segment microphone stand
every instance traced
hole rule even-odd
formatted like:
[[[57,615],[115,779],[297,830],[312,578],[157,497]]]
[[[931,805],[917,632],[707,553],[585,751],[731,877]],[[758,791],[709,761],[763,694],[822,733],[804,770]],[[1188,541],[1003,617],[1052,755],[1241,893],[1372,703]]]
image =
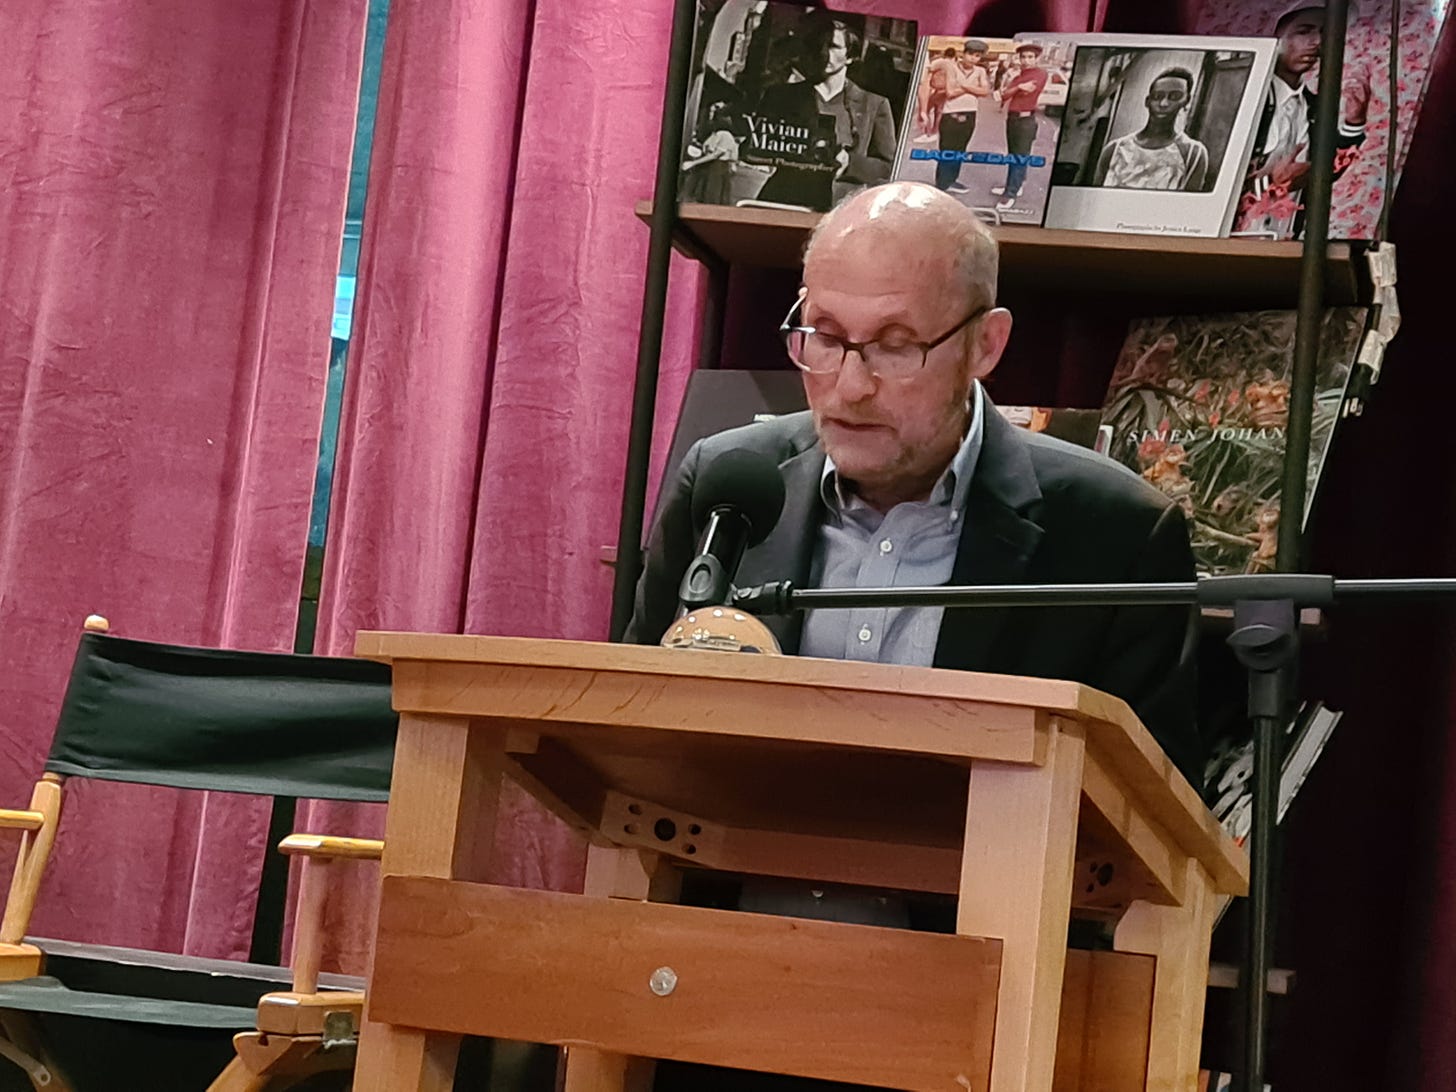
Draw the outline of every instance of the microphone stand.
[[[1239,1087],[1256,1092],[1263,1089],[1267,1020],[1267,980],[1270,963],[1273,908],[1272,880],[1278,803],[1280,730],[1299,658],[1298,618],[1301,607],[1329,608],[1338,603],[1423,603],[1456,598],[1456,578],[1338,580],[1325,574],[1280,573],[1205,577],[1189,582],[1107,584],[958,586],[844,589],[798,589],[786,581],[734,591],[730,605],[753,614],[782,614],[806,609],[887,608],[937,606],[949,608],[1141,606],[1179,604],[1233,608],[1233,631],[1226,640],[1248,676],[1248,713],[1254,741],[1254,794],[1250,849],[1250,924],[1240,984],[1244,1018],[1245,1064]]]

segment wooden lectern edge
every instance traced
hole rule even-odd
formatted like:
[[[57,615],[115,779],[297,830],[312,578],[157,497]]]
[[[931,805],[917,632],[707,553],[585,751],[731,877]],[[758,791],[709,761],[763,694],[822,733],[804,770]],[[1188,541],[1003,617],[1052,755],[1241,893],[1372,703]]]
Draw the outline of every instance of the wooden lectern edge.
[[[1186,852],[1200,859],[1209,872],[1217,892],[1230,895],[1246,895],[1249,881],[1249,858],[1208,809],[1201,796],[1171,760],[1126,703],[1120,698],[1081,684],[1074,684],[1080,689],[1079,705],[1088,721],[1120,727],[1122,731],[1089,732],[1087,740],[1105,754],[1111,766],[1125,778],[1131,790],[1151,805],[1150,810]],[[1164,786],[1174,799],[1158,805]]]
[[[1054,714],[1118,721],[1117,709],[1128,724],[1137,723],[1129,708],[1117,699],[1073,682],[1008,675],[801,657],[768,657],[722,653],[703,658],[695,650],[694,673],[720,678],[778,682],[822,688],[883,692],[996,704],[1034,705]],[[360,631],[356,637],[355,655],[383,662],[402,660],[449,662],[486,662],[513,666],[577,668],[600,672],[629,672],[668,675],[681,673],[681,651],[650,646],[562,640],[374,631]]]
[[[711,656],[694,652],[694,671],[719,678],[761,681],[774,674],[784,683],[822,688],[902,693],[991,704],[1028,705],[1087,724],[1089,744],[1101,752],[1185,852],[1202,861],[1219,893],[1241,895],[1247,891],[1249,868],[1247,853],[1231,839],[1207,809],[1201,797],[1169,759],[1123,699],[1071,681],[858,662],[847,678],[844,661],[794,657],[749,657],[742,654]],[[512,666],[581,668],[602,672],[675,673],[678,653],[656,647],[577,641],[391,631],[360,631],[356,636],[355,655],[378,661],[486,662]]]

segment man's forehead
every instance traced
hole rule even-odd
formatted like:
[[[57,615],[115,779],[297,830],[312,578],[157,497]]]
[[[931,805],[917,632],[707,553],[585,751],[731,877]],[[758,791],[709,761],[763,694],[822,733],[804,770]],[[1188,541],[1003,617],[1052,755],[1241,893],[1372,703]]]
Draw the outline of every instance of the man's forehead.
[[[1311,30],[1322,28],[1326,20],[1326,10],[1320,6],[1292,10],[1285,15],[1282,20],[1284,24],[1281,34],[1297,31],[1307,32]]]
[[[946,306],[954,282],[953,267],[943,249],[917,253],[912,247],[888,252],[882,247],[827,251],[805,266],[804,277],[807,304],[820,316],[827,315],[846,325],[868,320],[876,326],[902,321],[912,326],[935,318]]]

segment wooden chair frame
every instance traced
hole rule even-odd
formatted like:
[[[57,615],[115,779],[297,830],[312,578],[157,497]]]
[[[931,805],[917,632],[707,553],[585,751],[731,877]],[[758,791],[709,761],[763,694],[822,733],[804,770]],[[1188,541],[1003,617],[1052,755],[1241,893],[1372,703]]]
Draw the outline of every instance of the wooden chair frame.
[[[236,1056],[209,1087],[209,1092],[258,1092],[269,1087],[280,1089],[315,1073],[353,1068],[364,1002],[364,991],[320,990],[318,982],[324,944],[323,917],[329,877],[339,860],[380,860],[383,841],[296,833],[281,841],[279,852],[301,858],[298,902],[294,925],[291,990],[266,994],[259,1001],[257,1030],[234,1036]]]

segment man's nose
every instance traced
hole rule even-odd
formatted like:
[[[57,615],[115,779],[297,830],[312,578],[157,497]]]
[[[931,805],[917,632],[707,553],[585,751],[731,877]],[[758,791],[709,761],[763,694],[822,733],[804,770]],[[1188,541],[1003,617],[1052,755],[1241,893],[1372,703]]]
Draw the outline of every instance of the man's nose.
[[[869,368],[860,350],[853,348],[846,348],[845,356],[838,374],[836,388],[841,398],[847,401],[857,401],[871,396],[877,388],[877,379]]]

